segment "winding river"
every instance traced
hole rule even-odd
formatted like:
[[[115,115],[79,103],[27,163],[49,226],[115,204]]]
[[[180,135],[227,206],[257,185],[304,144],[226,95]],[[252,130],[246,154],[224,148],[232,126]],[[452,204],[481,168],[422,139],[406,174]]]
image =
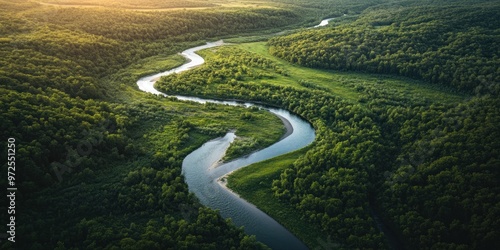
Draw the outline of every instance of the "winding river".
[[[182,170],[189,188],[199,199],[201,203],[211,208],[220,210],[221,215],[225,218],[230,218],[238,226],[244,226],[246,233],[256,235],[257,239],[273,249],[308,249],[302,242],[272,218],[225,187],[224,176],[242,167],[294,151],[304,147],[312,143],[315,137],[315,132],[311,125],[306,121],[286,110],[268,107],[248,102],[244,103],[232,101],[223,101],[183,96],[173,96],[181,100],[192,101],[200,103],[205,103],[209,102],[219,104],[250,107],[254,106],[265,109],[281,118],[287,126],[288,132],[286,136],[271,146],[246,156],[224,164],[220,164],[220,160],[229,146],[236,136],[234,132],[229,132],[223,137],[209,141],[188,155],[183,161]],[[189,61],[174,69],[139,79],[137,83],[140,90],[154,94],[168,96],[154,89],[154,84],[160,77],[175,73],[179,73],[191,69],[204,63],[204,59],[195,53],[197,51],[223,45],[223,40],[185,50],[181,54]],[[326,26],[331,19],[326,19],[315,27]]]

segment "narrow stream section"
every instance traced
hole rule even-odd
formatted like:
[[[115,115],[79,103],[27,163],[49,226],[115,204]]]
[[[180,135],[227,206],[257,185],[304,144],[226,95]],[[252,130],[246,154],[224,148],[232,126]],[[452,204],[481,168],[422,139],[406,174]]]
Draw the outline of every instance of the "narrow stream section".
[[[183,161],[182,170],[190,191],[198,197],[202,204],[214,209],[218,209],[224,218],[231,218],[235,225],[244,227],[246,233],[256,235],[257,239],[273,249],[282,249],[287,250],[308,248],[302,242],[272,218],[225,187],[223,180],[224,176],[240,168],[303,148],[313,142],[315,137],[315,131],[308,122],[286,110],[268,107],[248,102],[242,103],[231,101],[224,101],[183,96],[172,96],[182,100],[203,103],[207,102],[226,105],[252,107],[258,107],[269,111],[288,121],[292,128],[291,134],[271,146],[246,156],[224,164],[219,163],[229,146],[236,136],[234,132],[229,132],[223,137],[209,141],[188,155]],[[223,45],[225,43],[222,40],[182,51],[182,55],[187,58],[188,62],[174,69],[139,79],[137,83],[140,90],[154,94],[168,96],[154,89],[154,84],[160,77],[175,73],[179,73],[191,69],[204,63],[204,59],[195,53],[197,51]],[[326,26],[331,19],[326,19],[315,27]]]

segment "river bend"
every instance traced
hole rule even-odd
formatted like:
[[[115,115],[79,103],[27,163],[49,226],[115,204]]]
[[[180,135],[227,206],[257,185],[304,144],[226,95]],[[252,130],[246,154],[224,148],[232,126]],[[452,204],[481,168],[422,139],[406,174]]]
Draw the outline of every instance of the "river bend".
[[[190,191],[196,195],[202,204],[214,209],[218,209],[224,218],[230,218],[238,226],[244,226],[246,233],[256,235],[257,239],[273,249],[308,249],[303,243],[286,229],[269,216],[231,191],[220,181],[222,177],[238,169],[257,162],[273,158],[302,148],[312,143],[315,137],[315,131],[309,123],[296,115],[282,109],[268,107],[249,102],[243,103],[232,101],[225,101],[175,95],[179,100],[192,101],[200,103],[205,103],[209,102],[219,104],[250,107],[254,106],[265,109],[290,123],[289,135],[272,145],[266,148],[224,164],[219,163],[230,144],[236,137],[235,132],[229,132],[223,137],[207,142],[187,156],[182,163],[182,171]],[[168,96],[154,88],[154,84],[160,77],[188,70],[203,64],[205,60],[195,52],[223,45],[225,43],[221,40],[185,50],[181,54],[189,61],[176,68],[139,79],[137,83],[140,90],[154,94]],[[322,21],[317,27],[326,26],[331,19]]]

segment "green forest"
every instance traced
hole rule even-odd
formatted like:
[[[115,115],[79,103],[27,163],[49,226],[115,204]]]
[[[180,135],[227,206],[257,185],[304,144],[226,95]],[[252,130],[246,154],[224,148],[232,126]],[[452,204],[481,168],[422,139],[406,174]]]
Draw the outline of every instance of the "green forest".
[[[487,0],[420,1],[414,0],[320,0],[236,1],[229,0],[145,1],[42,0],[0,0],[0,158],[7,159],[9,138],[15,138],[16,243],[0,237],[0,249],[269,249],[215,210],[202,206],[185,182],[181,167],[184,157],[207,141],[234,130],[241,139],[229,148],[225,160],[229,161],[269,145],[281,138],[285,128],[280,119],[264,110],[185,102],[144,93],[138,90],[136,82],[140,77],[182,65],[186,60],[177,53],[185,49],[220,39],[239,41],[259,37],[257,42],[235,43],[199,52],[206,60],[204,65],[182,73],[162,77],[155,87],[164,93],[252,101],[289,110],[311,123],[316,131],[316,140],[305,149],[245,168],[230,176],[228,186],[289,229],[311,249],[331,249],[321,244],[328,239],[338,249],[496,249],[500,244],[500,58],[500,3]],[[8,163],[2,159],[0,186],[8,187]],[[9,224],[8,200],[0,204],[1,224]],[[305,28],[335,16],[329,25],[315,29]]]

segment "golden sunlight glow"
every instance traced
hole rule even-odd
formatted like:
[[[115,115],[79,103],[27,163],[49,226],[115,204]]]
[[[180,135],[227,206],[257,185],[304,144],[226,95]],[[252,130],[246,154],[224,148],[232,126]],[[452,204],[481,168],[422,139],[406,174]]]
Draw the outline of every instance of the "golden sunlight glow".
[[[217,7],[232,8],[253,8],[272,7],[269,2],[264,2],[245,0],[143,0],[139,1],[133,0],[37,0],[38,3],[49,6],[66,7],[97,7],[116,8],[136,10],[162,10],[185,9],[204,9]]]

